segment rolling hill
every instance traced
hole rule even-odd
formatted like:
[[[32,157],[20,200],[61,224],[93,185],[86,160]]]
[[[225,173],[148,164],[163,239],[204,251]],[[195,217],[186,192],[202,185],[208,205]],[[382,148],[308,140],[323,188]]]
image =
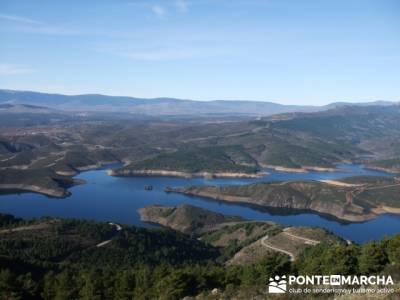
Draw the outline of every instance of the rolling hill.
[[[284,105],[271,102],[246,100],[242,101],[236,100],[227,100],[197,101],[185,99],[179,99],[163,97],[150,99],[121,96],[109,96],[97,94],[70,95],[51,94],[28,91],[0,90],[0,104],[25,104],[39,106],[43,106],[55,109],[70,111],[114,112],[119,112],[139,114],[155,116],[180,115],[231,115],[266,116],[276,114],[292,112],[314,112],[348,105],[350,104],[345,102],[335,103],[325,106],[289,105]],[[393,104],[390,102],[379,101],[374,105],[388,105]],[[368,106],[375,103],[360,103],[361,106]]]

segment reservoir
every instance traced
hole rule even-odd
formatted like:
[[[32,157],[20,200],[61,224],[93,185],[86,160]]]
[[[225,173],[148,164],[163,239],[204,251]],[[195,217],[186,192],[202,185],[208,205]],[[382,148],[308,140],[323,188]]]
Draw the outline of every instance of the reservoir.
[[[389,176],[387,173],[364,169],[361,165],[341,164],[337,172],[323,172],[291,173],[266,170],[269,174],[263,177],[245,179],[241,178],[217,179],[193,178],[189,179],[170,177],[116,177],[108,176],[105,169],[89,171],[81,173],[76,178],[85,180],[86,184],[73,187],[69,190],[73,195],[64,199],[49,198],[40,194],[30,193],[0,195],[0,212],[12,214],[18,217],[29,218],[47,216],[69,218],[81,218],[102,221],[109,221],[147,227],[152,226],[140,221],[137,209],[152,204],[158,204],[175,206],[186,203],[228,215],[237,215],[248,219],[257,220],[271,221],[285,225],[306,226],[316,226],[324,228],[343,238],[362,243],[371,240],[377,240],[400,232],[400,215],[385,214],[367,222],[346,224],[311,213],[304,213],[285,215],[274,214],[246,206],[215,201],[197,197],[192,197],[181,194],[165,193],[164,188],[168,186],[179,187],[194,185],[235,185],[271,181],[306,180],[338,179],[343,177],[363,175],[372,176]],[[145,190],[144,186],[151,186],[152,190]]]

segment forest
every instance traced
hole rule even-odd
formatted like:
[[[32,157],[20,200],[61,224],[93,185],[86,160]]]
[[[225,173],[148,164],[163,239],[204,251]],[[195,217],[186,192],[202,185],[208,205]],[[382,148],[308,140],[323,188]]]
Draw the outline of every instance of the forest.
[[[9,215],[0,215],[0,299],[179,299],[201,295],[205,299],[211,299],[210,292],[216,289],[226,299],[238,294],[250,296],[263,294],[269,276],[281,274],[340,274],[344,275],[357,274],[388,274],[400,277],[400,235],[361,245],[338,242],[333,245],[324,243],[306,248],[296,261],[292,262],[283,254],[268,252],[262,260],[254,264],[241,266],[229,266],[224,263],[224,251],[185,235],[165,228],[147,229],[125,226],[119,233],[107,223],[78,220],[65,220],[45,218],[34,220],[22,220]],[[96,246],[99,242],[112,237],[112,242],[104,247]]]

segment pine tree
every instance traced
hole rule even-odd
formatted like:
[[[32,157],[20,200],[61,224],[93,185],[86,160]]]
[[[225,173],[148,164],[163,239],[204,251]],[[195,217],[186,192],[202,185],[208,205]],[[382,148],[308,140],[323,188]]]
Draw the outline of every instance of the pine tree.
[[[383,270],[385,266],[388,262],[387,256],[381,245],[375,242],[372,242],[367,244],[362,247],[361,254],[359,258],[359,269],[362,274],[372,274],[377,273]]]
[[[3,300],[19,299],[17,291],[17,288],[15,284],[15,277],[9,270],[5,269],[1,270],[0,271],[0,299]]]
[[[102,291],[100,282],[99,281],[99,276],[90,272],[91,273],[85,273],[82,275],[83,279],[83,285],[80,289],[79,295],[81,300],[98,300],[102,299],[102,295],[101,291]]]
[[[43,291],[41,295],[45,300],[50,300],[55,298],[55,276],[53,271],[51,271],[45,274],[43,281]]]
[[[118,274],[116,280],[114,290],[115,291],[114,295],[114,299],[123,300],[128,300],[133,299],[133,291],[135,287],[134,282],[135,281],[133,273],[129,271],[125,271],[123,272]]]
[[[68,300],[72,298],[73,298],[74,292],[74,286],[72,280],[72,278],[68,272],[64,271],[56,276],[55,287],[56,285],[55,291],[55,295],[54,299],[57,300]]]

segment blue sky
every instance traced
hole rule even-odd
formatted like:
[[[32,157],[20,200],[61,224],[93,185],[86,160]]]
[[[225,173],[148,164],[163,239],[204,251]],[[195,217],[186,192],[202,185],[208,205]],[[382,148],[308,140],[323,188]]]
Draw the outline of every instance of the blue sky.
[[[0,0],[0,88],[32,90],[72,94],[97,93],[143,97],[156,97],[163,96],[201,100],[222,99],[261,100],[290,104],[323,104],[335,101],[347,101],[400,100],[400,0],[165,0],[161,1],[151,0]]]

